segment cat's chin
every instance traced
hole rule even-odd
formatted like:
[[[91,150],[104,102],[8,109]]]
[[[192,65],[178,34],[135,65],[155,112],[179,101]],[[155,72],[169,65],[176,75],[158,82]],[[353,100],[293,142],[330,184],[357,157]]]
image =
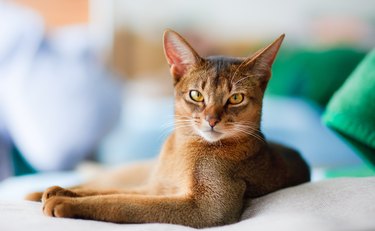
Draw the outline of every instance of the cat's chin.
[[[211,143],[217,142],[218,141],[224,137],[224,134],[220,132],[214,131],[203,131],[199,130],[199,133],[202,138],[207,141]]]

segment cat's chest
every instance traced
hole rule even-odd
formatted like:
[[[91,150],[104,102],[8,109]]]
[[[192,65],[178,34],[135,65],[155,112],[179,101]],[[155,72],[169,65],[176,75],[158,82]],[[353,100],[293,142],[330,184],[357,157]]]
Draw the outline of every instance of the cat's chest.
[[[226,146],[216,147],[212,145],[203,145],[200,143],[185,142],[181,143],[171,143],[165,146],[161,154],[154,179],[162,188],[180,192],[188,192],[198,184],[211,184],[211,182],[218,182],[225,183],[227,180],[232,178],[240,161],[239,155],[245,152],[237,147],[232,147]]]
[[[163,154],[160,158],[154,175],[152,181],[156,184],[160,194],[184,194],[188,193],[192,185],[193,179],[193,173],[192,169],[194,168],[195,162],[194,160],[172,152],[168,152]]]

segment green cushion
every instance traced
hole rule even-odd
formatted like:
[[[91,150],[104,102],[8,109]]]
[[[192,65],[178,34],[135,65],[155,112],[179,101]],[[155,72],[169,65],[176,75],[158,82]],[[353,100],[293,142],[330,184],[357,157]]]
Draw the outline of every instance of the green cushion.
[[[14,171],[14,175],[17,176],[35,173],[37,172],[24,158],[20,152],[16,147],[13,147],[11,152],[13,167]]]
[[[341,88],[336,92],[330,101],[324,114],[323,119],[324,123],[338,133],[345,140],[373,167],[375,166],[375,50],[372,50],[360,64],[345,82]]]
[[[352,48],[342,47],[337,47],[324,50],[310,50],[296,49],[294,50],[282,49],[276,60],[272,70],[273,74],[267,90],[267,94],[277,95],[298,96],[307,98],[314,101],[320,105],[325,106],[335,91],[339,88],[365,55],[363,51],[358,51]]]

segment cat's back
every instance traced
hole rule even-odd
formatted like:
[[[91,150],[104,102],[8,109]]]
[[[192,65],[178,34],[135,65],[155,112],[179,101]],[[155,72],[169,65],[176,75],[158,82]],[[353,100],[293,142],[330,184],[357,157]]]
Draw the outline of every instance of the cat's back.
[[[271,150],[274,154],[275,155],[280,155],[283,159],[287,166],[287,174],[289,186],[292,186],[300,184],[306,182],[310,181],[310,169],[307,163],[302,156],[298,151],[284,145],[272,142],[268,142]]]
[[[240,166],[238,169],[237,176],[245,180],[247,187],[245,197],[249,198],[253,198],[261,196],[283,188],[300,184],[310,180],[310,173],[308,165],[298,152],[292,149],[282,145],[270,142],[263,145],[258,152],[249,155],[247,159],[241,162]],[[253,153],[250,149],[249,153]]]

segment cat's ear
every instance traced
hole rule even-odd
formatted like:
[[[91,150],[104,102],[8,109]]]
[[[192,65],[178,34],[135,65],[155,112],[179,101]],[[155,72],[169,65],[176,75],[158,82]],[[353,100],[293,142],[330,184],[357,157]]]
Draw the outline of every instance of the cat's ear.
[[[286,34],[282,34],[282,35],[269,45],[266,47],[257,51],[255,54],[248,58],[244,61],[244,66],[250,68],[253,73],[260,78],[260,84],[264,91],[271,75],[271,68],[274,61],[281,45]]]
[[[170,71],[176,83],[186,74],[187,70],[202,60],[196,52],[186,41],[183,37],[176,32],[168,29],[164,33],[163,39],[164,45],[164,52],[167,60],[170,66]]]

